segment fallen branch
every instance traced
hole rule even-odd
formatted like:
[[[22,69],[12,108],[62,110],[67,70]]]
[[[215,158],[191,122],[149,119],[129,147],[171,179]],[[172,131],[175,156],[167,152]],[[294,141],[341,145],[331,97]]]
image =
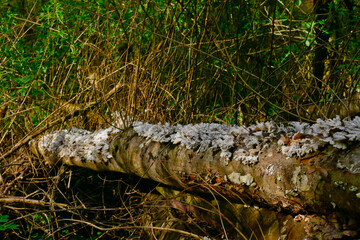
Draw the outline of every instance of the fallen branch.
[[[59,203],[53,203],[46,202],[42,200],[29,199],[24,197],[10,196],[0,196],[0,203],[7,204],[21,204],[38,206],[43,207],[47,207],[51,205],[54,205],[61,208],[69,208],[68,205]]]
[[[336,119],[318,122],[312,125],[298,122],[290,123],[286,126],[272,123],[263,123],[248,127],[213,124],[185,125],[187,126],[153,125],[136,121],[131,128],[122,131],[112,128],[97,131],[93,133],[85,130],[75,129],[55,132],[31,143],[32,152],[43,155],[48,162],[53,164],[59,161],[69,165],[74,165],[100,171],[118,171],[154,180],[168,185],[193,191],[208,191],[209,183],[214,191],[229,198],[240,199],[245,203],[264,206],[294,214],[305,213],[328,214],[335,211],[360,216],[360,142],[360,117],[350,121]]]

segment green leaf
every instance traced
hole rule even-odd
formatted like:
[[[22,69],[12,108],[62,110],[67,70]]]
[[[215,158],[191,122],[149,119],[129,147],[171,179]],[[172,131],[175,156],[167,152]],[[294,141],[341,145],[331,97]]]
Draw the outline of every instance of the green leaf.
[[[0,222],[2,222],[3,223],[8,221],[9,215],[1,215],[0,218]]]

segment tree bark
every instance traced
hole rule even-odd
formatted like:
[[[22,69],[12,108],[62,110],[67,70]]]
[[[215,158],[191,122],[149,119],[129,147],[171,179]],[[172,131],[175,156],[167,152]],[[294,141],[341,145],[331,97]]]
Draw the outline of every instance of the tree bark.
[[[178,145],[164,144],[152,141],[146,145],[146,139],[137,135],[134,130],[129,129],[118,135],[112,144],[112,151],[121,172],[132,174],[151,179],[171,186],[188,189],[192,191],[212,191],[234,199],[238,199],[248,204],[258,204],[293,213],[310,213],[325,214],[337,210],[360,216],[360,199],[355,189],[360,189],[359,173],[355,174],[337,167],[339,158],[352,162],[360,161],[360,144],[356,144],[346,151],[339,151],[330,147],[303,158],[288,157],[281,153],[277,144],[273,143],[259,155],[260,162],[255,165],[245,165],[239,161],[232,161],[227,165],[220,160],[220,152],[215,149],[209,149],[201,153]]]

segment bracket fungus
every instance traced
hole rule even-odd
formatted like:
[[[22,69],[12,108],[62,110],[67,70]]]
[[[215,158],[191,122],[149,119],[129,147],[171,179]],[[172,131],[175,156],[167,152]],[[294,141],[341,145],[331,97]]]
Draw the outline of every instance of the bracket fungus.
[[[273,122],[263,122],[246,127],[213,123],[206,123],[183,125],[153,124],[134,121],[131,127],[121,130],[113,127],[92,132],[76,129],[57,131],[44,136],[31,142],[33,152],[43,155],[50,164],[60,161],[66,164],[79,166],[97,170],[117,171],[152,179],[168,185],[183,188],[190,188],[194,191],[208,191],[206,184],[212,184],[212,188],[220,194],[243,201],[279,209],[296,214],[304,212],[328,213],[334,210],[343,212],[360,214],[360,209],[355,207],[360,205],[360,179],[360,117],[356,117],[351,120],[342,120],[338,117],[334,119],[324,120],[318,119],[315,124],[293,122],[277,124]],[[340,181],[348,187],[342,188],[338,187]]]

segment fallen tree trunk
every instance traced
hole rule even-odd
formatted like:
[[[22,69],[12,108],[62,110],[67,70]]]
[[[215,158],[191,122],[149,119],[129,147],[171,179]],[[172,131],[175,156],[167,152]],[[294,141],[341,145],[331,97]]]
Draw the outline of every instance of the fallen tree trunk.
[[[329,214],[335,211],[351,215],[357,220],[360,215],[360,118],[356,117],[353,121],[344,121],[337,119],[326,121],[319,120],[315,125],[293,122],[286,126],[272,123],[263,123],[247,127],[243,127],[212,124],[186,125],[187,126],[154,125],[138,122],[134,123],[133,127],[123,130],[112,128],[93,132],[77,129],[58,131],[31,142],[31,148],[34,153],[41,154],[50,164],[60,161],[66,164],[89,168],[99,171],[107,170],[133,174],[179,188],[184,188],[191,191],[213,192],[234,199],[239,199],[244,203],[267,207],[294,214],[308,213]]]

